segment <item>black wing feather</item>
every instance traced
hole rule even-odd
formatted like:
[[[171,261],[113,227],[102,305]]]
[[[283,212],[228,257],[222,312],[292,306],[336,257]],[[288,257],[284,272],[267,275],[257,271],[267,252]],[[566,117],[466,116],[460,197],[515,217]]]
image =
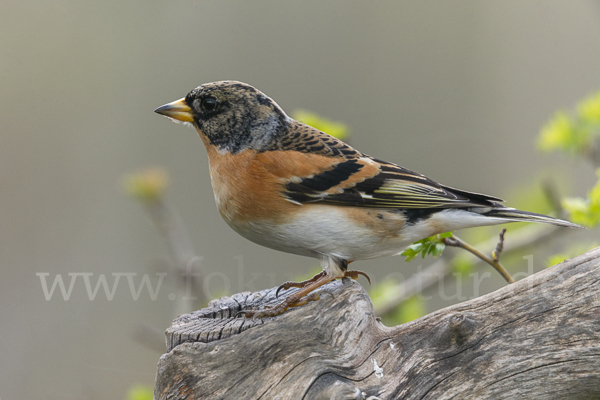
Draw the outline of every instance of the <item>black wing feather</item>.
[[[288,135],[282,137],[273,150],[291,150],[331,157],[342,157],[347,160],[334,165],[334,167],[317,175],[289,182],[284,187],[284,195],[291,201],[298,203],[316,202],[346,206],[361,206],[398,209],[430,209],[484,207],[502,207],[502,200],[496,197],[451,188],[410,170],[389,162],[370,157],[354,149],[342,141],[306,125],[295,122]],[[362,158],[369,159],[379,164],[379,173],[352,186],[332,190],[361,169],[363,165],[357,161]]]

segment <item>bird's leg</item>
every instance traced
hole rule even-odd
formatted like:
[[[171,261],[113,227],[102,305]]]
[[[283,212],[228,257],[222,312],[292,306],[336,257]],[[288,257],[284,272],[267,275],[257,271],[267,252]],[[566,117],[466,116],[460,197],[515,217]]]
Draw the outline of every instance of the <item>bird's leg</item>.
[[[277,293],[282,288],[288,289],[291,287],[300,287],[301,289],[285,298],[283,301],[271,307],[255,311],[242,311],[237,314],[244,314],[246,318],[261,318],[275,316],[283,313],[290,308],[304,305],[311,301],[315,301],[320,299],[320,293],[311,293],[316,289],[338,278],[329,275],[324,271],[306,281],[300,282],[287,282],[278,288]],[[344,275],[339,278],[344,278],[348,277],[356,280],[361,274],[371,283],[370,279],[366,273],[356,270],[344,271]]]
[[[311,279],[300,282],[296,282],[290,281],[286,282],[278,287],[276,291],[276,296],[278,299],[278,295],[281,290],[287,290],[293,287],[298,288],[302,288],[313,282],[317,281],[320,278],[325,275],[325,271],[322,271],[311,278]]]
[[[311,301],[317,301],[320,297],[320,293],[310,293],[318,288],[337,278],[323,273],[318,274],[310,280],[308,282],[302,289],[288,296],[281,302],[270,308],[265,308],[264,310],[250,311],[242,311],[237,314],[244,314],[246,318],[252,318],[256,317],[261,318],[279,315],[286,311],[288,308],[304,305]]]

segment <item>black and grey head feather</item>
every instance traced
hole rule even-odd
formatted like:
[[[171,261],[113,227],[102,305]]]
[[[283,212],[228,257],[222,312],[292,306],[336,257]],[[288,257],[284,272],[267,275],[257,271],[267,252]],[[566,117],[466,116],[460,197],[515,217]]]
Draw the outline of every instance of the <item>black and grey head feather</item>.
[[[194,89],[185,97],[185,101],[191,109],[195,124],[206,136],[210,143],[221,149],[235,154],[247,148],[263,151],[284,134],[288,127],[290,119],[280,107],[271,99],[250,85],[235,81],[220,81],[203,85]]]

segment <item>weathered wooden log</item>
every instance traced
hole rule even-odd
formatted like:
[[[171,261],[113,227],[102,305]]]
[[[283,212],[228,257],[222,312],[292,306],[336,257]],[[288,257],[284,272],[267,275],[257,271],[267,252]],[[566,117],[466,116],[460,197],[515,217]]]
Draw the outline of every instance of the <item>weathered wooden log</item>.
[[[233,317],[240,310],[265,306],[275,302],[273,288],[253,294],[243,293],[211,302],[210,307],[178,318],[167,331],[167,352],[159,360],[154,399],[509,399],[600,399],[600,247],[586,253],[491,293],[432,313],[412,322],[394,327],[385,327],[373,314],[369,296],[359,284],[350,280],[334,282],[323,288],[333,295],[321,294],[321,300],[291,310],[277,317],[255,320]]]

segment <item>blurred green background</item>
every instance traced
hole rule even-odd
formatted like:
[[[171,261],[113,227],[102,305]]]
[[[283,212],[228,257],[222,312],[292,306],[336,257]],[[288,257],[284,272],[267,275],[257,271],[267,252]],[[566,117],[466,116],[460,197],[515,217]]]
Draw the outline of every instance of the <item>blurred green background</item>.
[[[539,130],[557,109],[568,108],[600,87],[600,3],[592,0],[487,1],[223,1],[28,1],[0,3],[0,116],[2,135],[0,150],[0,399],[121,399],[134,384],[152,385],[159,354],[133,338],[141,323],[163,332],[174,317],[172,294],[176,283],[172,274],[166,277],[154,301],[146,290],[134,301],[124,276],[110,301],[101,290],[92,302],[80,277],[67,301],[57,292],[47,301],[38,274],[47,273],[49,286],[58,273],[70,284],[69,273],[90,273],[93,286],[102,273],[112,286],[113,273],[135,273],[136,287],[148,273],[154,286],[170,261],[166,245],[139,204],[124,194],[121,183],[124,174],[151,166],[162,166],[170,174],[169,203],[176,208],[189,231],[205,275],[210,276],[209,295],[267,288],[309,272],[315,261],[262,248],[238,236],[222,222],[214,204],[204,147],[194,131],[152,113],[156,107],[184,96],[190,89],[209,81],[233,79],[250,83],[276,100],[289,113],[301,107],[350,126],[352,144],[363,152],[397,163],[451,186],[503,197],[510,203],[516,187],[526,187],[541,175],[566,176],[573,194],[583,195],[596,180],[592,167],[583,161],[538,154],[535,143]],[[407,277],[419,268],[419,261],[408,264],[400,257],[361,262],[356,268],[367,271],[374,281],[382,281],[391,273]],[[459,300],[434,297],[426,306],[429,311]],[[499,276],[483,288],[491,291],[504,284]],[[545,267],[545,258],[534,258],[536,269]]]

